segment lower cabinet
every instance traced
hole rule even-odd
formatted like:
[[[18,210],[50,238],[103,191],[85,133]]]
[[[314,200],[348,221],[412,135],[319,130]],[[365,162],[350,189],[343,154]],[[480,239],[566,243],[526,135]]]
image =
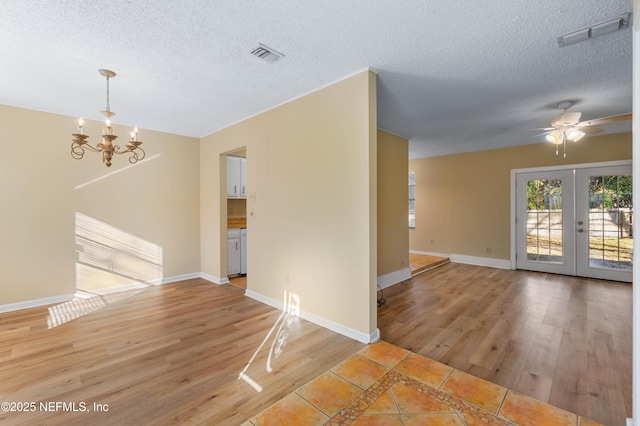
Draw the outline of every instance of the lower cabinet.
[[[241,236],[239,228],[228,229],[227,236],[227,276],[237,275],[241,273]]]

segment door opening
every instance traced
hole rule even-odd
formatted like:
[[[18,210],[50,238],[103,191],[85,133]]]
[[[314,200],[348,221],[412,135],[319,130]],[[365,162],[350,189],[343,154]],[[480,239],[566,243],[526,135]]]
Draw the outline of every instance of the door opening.
[[[628,282],[632,281],[633,225],[632,186],[631,164],[596,167],[575,167],[570,169],[515,172],[515,264],[517,269],[523,269]]]

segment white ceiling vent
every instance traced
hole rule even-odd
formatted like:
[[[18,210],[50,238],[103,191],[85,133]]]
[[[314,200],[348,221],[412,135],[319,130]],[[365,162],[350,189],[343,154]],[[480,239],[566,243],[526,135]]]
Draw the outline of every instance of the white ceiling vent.
[[[559,47],[562,47],[590,39],[613,32],[627,28],[629,24],[630,13],[627,13],[618,17],[575,31],[571,33],[560,36],[557,40],[558,40]]]
[[[277,61],[285,56],[285,55],[273,49],[262,44],[258,44],[258,46],[251,51],[251,54],[265,61],[265,62],[272,63]]]

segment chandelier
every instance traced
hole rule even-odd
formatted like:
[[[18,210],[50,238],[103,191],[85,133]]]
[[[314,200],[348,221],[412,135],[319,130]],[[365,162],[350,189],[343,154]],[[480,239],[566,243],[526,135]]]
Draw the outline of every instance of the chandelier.
[[[134,127],[126,148],[121,150],[120,146],[113,143],[117,137],[112,127],[111,118],[116,114],[110,110],[109,97],[109,79],[115,77],[116,73],[112,71],[104,69],[97,70],[102,76],[106,78],[106,110],[101,112],[106,118],[105,123],[105,127],[102,131],[102,142],[93,147],[87,141],[88,136],[83,133],[84,120],[81,117],[78,121],[77,133],[72,134],[71,156],[75,159],[82,159],[86,149],[93,152],[102,152],[102,160],[109,168],[114,154],[123,154],[130,153],[129,162],[134,164],[145,157],[145,151],[139,146],[143,143],[138,140],[138,128]]]

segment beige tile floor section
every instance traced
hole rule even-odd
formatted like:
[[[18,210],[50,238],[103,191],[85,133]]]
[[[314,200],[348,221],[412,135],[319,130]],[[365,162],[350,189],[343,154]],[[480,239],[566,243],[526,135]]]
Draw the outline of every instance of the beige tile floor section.
[[[289,425],[461,425],[481,426],[485,425],[586,426],[597,426],[597,423],[486,381],[388,343],[381,341],[368,346],[276,403],[245,423],[243,426]]]

